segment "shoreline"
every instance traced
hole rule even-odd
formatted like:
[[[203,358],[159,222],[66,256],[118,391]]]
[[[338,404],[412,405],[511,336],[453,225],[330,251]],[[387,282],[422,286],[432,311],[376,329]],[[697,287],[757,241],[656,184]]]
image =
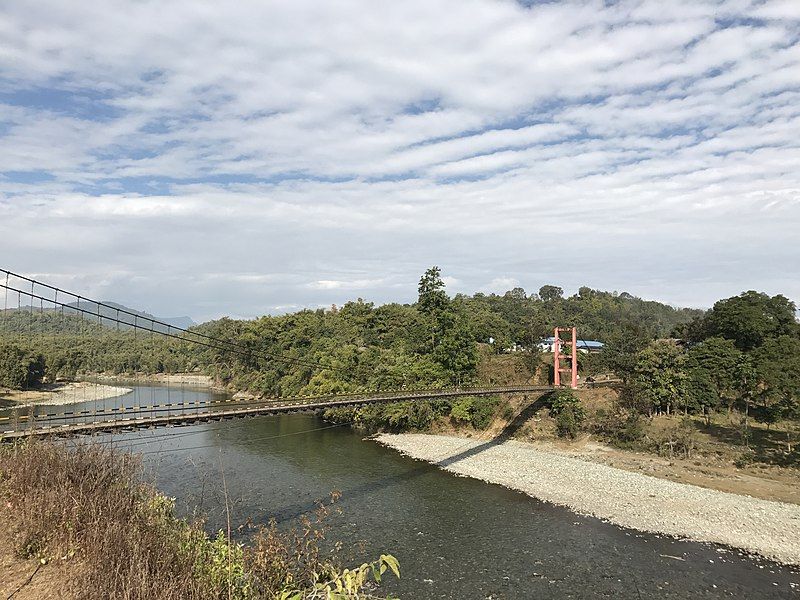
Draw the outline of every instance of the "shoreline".
[[[514,440],[502,442],[474,440],[449,435],[407,434],[379,434],[372,439],[407,456],[428,462],[457,475],[469,477],[520,491],[532,497],[627,528],[701,542],[715,543],[739,549],[788,565],[800,566],[800,506],[719,491],[667,480],[566,456]]]
[[[123,375],[93,374],[89,378],[94,380],[101,381],[121,382],[130,384],[143,383],[160,383],[168,385],[173,385],[177,384],[203,388],[209,388],[215,390],[221,390],[222,388],[217,387],[210,376],[194,373],[157,373],[159,374]]]
[[[44,406],[62,406],[90,401],[103,400],[125,395],[134,391],[130,388],[85,382],[71,382],[60,384],[51,384],[35,390],[9,392],[1,397],[5,401],[10,403],[5,409],[26,408],[39,405]]]

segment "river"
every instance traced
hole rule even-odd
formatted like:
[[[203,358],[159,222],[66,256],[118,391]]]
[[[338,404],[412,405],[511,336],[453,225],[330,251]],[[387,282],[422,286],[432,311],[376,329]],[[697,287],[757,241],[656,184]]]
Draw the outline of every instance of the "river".
[[[208,515],[210,530],[226,527],[223,473],[234,528],[246,522],[265,523],[273,516],[284,526],[312,509],[333,490],[341,491],[341,515],[334,515],[328,525],[328,536],[344,542],[348,558],[357,564],[389,551],[401,561],[402,580],[388,580],[382,591],[406,598],[566,599],[571,598],[800,598],[800,573],[771,562],[743,556],[734,550],[640,533],[581,516],[502,487],[455,476],[382,447],[349,428],[330,425],[314,415],[298,414],[115,434],[101,439],[142,455],[150,477],[163,492],[176,498],[178,508],[184,515],[198,510]],[[139,385],[129,397],[107,400],[108,406],[144,404],[143,399],[157,403],[210,399],[210,391]]]

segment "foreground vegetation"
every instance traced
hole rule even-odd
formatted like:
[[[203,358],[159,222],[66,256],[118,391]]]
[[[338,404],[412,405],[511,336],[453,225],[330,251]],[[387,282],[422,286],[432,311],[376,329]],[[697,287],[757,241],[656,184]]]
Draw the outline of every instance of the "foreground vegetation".
[[[31,443],[0,448],[0,514],[15,553],[40,565],[58,564],[67,575],[57,596],[93,599],[121,598],[134,599],[240,599],[280,598],[284,600],[374,598],[371,592],[389,570],[399,577],[398,563],[390,554],[353,569],[341,569],[334,545],[325,543],[324,521],[329,507],[321,503],[315,514],[304,516],[294,529],[279,531],[274,522],[255,531],[247,545],[236,542],[221,530],[216,537],[208,537],[200,519],[188,521],[175,517],[173,502],[143,482],[140,464],[133,456],[113,451],[99,445],[80,445],[71,449],[59,444]]]

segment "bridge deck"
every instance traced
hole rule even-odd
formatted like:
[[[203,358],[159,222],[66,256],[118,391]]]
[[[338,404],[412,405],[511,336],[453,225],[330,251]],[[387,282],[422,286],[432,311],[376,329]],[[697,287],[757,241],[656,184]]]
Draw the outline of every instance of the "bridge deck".
[[[146,428],[164,426],[175,426],[253,416],[325,410],[329,408],[353,406],[376,403],[420,400],[469,396],[482,396],[513,393],[542,393],[555,389],[549,386],[505,386],[413,392],[407,392],[373,395],[338,397],[326,397],[314,399],[292,399],[255,402],[231,409],[199,412],[187,412],[157,416],[135,416],[118,419],[87,421],[77,423],[59,424],[57,418],[30,419],[24,429],[0,432],[0,441],[9,441],[32,436],[88,434],[123,429]],[[147,407],[140,407],[139,414],[153,412]],[[137,414],[135,411],[125,414]]]

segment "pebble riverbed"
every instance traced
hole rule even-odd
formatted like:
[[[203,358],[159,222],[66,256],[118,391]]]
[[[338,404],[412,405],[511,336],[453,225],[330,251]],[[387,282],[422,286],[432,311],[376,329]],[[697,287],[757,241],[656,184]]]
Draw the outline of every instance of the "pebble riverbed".
[[[448,471],[521,491],[540,500],[567,507],[581,514],[594,516],[620,526],[704,542],[723,544],[787,564],[800,565],[800,505],[775,502],[678,483],[548,452],[518,441],[488,442],[441,435],[409,434],[382,434],[375,437],[378,442],[411,457],[433,463]]]

